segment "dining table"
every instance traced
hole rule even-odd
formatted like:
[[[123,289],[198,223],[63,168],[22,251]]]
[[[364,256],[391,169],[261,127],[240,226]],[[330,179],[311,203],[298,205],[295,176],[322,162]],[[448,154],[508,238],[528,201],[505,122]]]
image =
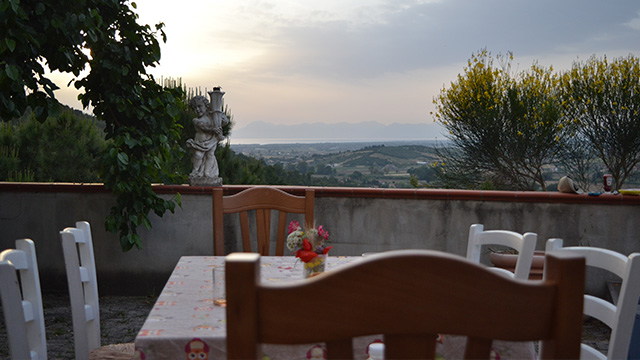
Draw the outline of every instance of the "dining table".
[[[221,283],[214,293],[214,269],[224,269],[225,256],[182,256],[179,260],[142,327],[135,338],[135,358],[143,360],[176,359],[226,359],[226,301],[219,296]],[[262,282],[280,282],[303,281],[303,265],[300,260],[292,256],[263,256],[260,260]],[[326,349],[323,343],[296,345],[262,344],[262,360],[293,359],[326,359]],[[492,358],[501,359],[537,359],[534,342],[516,342],[494,341],[492,348]],[[436,348],[436,359],[462,359],[466,338],[460,336],[440,335]],[[355,359],[367,360],[369,344],[383,342],[383,335],[370,335],[353,339],[353,350]],[[361,260],[363,256],[327,256],[325,272],[351,262]]]

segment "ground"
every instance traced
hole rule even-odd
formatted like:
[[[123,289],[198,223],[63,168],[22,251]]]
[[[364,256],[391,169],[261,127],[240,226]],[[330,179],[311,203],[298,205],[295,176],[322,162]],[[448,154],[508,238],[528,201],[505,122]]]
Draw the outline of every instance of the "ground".
[[[134,297],[108,296],[100,298],[101,336],[103,346],[109,344],[133,342],[137,333],[142,326],[155,302],[155,297]],[[63,359],[75,359],[71,314],[69,299],[67,295],[45,295],[43,300],[48,354],[48,359],[52,360]],[[9,359],[5,325],[3,320],[0,324],[0,347],[0,359]]]
[[[143,324],[155,302],[155,297],[131,297],[109,296],[100,298],[100,307],[102,344],[108,344],[133,342],[137,333]],[[52,360],[63,359],[74,359],[73,335],[69,300],[67,295],[45,295],[43,299],[48,353],[48,358]],[[601,351],[606,352],[610,333],[609,329],[597,320],[587,319],[584,325],[584,340]],[[3,318],[0,324],[0,344],[0,359],[9,359],[5,325]]]

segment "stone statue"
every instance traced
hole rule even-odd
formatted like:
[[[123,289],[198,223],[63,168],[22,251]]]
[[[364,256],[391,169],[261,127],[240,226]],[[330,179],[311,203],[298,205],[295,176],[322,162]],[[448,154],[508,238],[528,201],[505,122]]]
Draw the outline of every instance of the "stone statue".
[[[198,116],[192,120],[196,131],[194,138],[187,140],[187,147],[193,149],[193,155],[192,159],[193,169],[189,177],[190,185],[195,186],[222,186],[222,180],[219,176],[219,169],[217,161],[215,157],[215,152],[218,142],[224,140],[224,136],[222,132],[222,126],[226,125],[229,121],[226,115],[222,110],[222,97],[225,93],[221,91],[220,87],[215,87],[214,90],[208,93],[212,101],[209,101],[206,97],[199,95],[194,97],[190,100],[189,104]]]

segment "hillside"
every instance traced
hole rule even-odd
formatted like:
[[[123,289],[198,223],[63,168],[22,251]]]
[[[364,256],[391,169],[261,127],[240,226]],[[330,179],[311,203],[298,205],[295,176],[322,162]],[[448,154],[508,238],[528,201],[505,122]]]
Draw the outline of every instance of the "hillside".
[[[379,182],[379,186],[410,187],[408,170],[433,163],[436,159],[434,152],[434,142],[424,142],[420,144],[397,142],[390,143],[332,143],[310,144],[280,144],[258,145],[231,145],[234,151],[253,157],[262,159],[269,165],[279,164],[287,169],[296,170],[304,173],[311,172],[315,176],[334,177],[343,181],[347,179],[360,182],[371,183]]]
[[[413,166],[419,163],[423,163],[433,159],[432,148],[418,145],[388,146],[381,145],[366,147],[362,149],[334,155],[318,156],[313,157],[330,163],[348,167],[367,166],[365,167],[373,166],[382,167],[392,165],[401,168]]]

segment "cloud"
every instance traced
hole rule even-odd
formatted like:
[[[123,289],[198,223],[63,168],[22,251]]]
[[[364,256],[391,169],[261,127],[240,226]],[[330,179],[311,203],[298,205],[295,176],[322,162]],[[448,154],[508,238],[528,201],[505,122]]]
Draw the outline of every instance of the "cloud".
[[[546,56],[562,53],[577,55],[600,53],[607,50],[627,49],[627,53],[637,51],[636,27],[640,27],[640,2],[620,1],[613,3],[596,0],[566,1],[545,0],[529,1],[495,0],[474,1],[456,0],[427,1],[409,0],[334,0],[315,1],[277,0],[194,1],[183,7],[161,0],[138,0],[141,20],[153,23],[164,20],[169,41],[163,48],[162,68],[174,75],[208,67],[213,72],[263,79],[287,75],[324,78],[348,82],[378,77],[386,73],[404,73],[414,70],[463,62],[474,52],[486,48],[494,53],[513,51],[516,57],[536,57],[543,63]]]
[[[595,53],[604,46],[611,48],[629,46],[629,23],[640,7],[640,3],[626,2],[607,3],[599,1],[506,1],[502,0],[482,1],[449,0],[432,2],[408,1],[378,1],[367,3],[352,1],[340,9],[334,2],[315,2],[313,6],[280,1],[270,6],[251,8],[245,5],[243,14],[256,20],[255,37],[261,39],[263,51],[250,66],[259,73],[272,75],[295,74],[349,81],[379,76],[389,72],[405,72],[433,66],[441,66],[466,60],[474,52],[486,47],[494,53],[512,51],[518,56],[544,56],[564,51],[581,53],[588,52]],[[316,7],[318,3],[326,5]]]
[[[579,57],[585,59],[593,54],[614,57],[640,53],[637,32],[640,28],[640,2],[632,1],[605,2],[598,0],[481,0],[321,0],[194,0],[177,5],[167,0],[137,0],[141,23],[165,22],[168,42],[162,46],[162,58],[159,67],[151,70],[155,76],[182,77],[188,87],[210,88],[219,85],[227,92],[225,99],[240,124],[258,121],[285,124],[305,122],[376,121],[383,123],[431,123],[432,98],[460,72],[473,53],[485,48],[495,55],[513,50],[515,70],[528,68],[535,59],[543,66],[568,67]]]
[[[625,23],[624,25],[634,30],[640,31],[640,12],[638,12],[636,17]]]

